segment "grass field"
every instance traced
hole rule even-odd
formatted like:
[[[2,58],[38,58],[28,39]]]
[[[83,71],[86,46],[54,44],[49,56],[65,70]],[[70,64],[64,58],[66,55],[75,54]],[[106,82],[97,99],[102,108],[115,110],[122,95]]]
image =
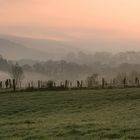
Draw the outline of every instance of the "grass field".
[[[140,89],[113,89],[111,90],[92,90],[52,91],[34,92],[4,93],[0,93],[0,140],[110,140],[114,139],[119,140],[136,140],[140,139]]]

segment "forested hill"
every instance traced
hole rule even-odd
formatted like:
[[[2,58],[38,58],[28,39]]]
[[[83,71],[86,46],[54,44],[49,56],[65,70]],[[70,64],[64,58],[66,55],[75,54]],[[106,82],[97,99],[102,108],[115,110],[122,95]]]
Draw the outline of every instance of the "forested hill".
[[[4,59],[0,54],[0,70],[3,71],[8,71],[10,66],[11,62],[6,59]]]
[[[95,74],[97,74],[101,76],[101,77],[105,77],[107,79],[114,77],[120,73],[124,75],[126,75],[132,73],[132,75],[134,75],[138,77],[140,77],[140,66],[139,59],[137,60],[136,58],[139,58],[139,53],[138,52],[135,58],[134,56],[135,53],[129,53],[129,58],[128,55],[125,55],[126,60],[122,58],[122,62],[121,60],[122,54],[120,57],[117,55],[113,56],[101,55],[98,54],[98,58],[97,56],[96,59],[91,59],[92,63],[79,63],[75,61],[75,62],[64,60],[60,60],[56,61],[52,60],[46,61],[34,61],[30,60],[26,61],[26,60],[20,61],[22,60],[17,61],[22,67],[25,73],[30,71],[30,75],[33,75],[33,73],[40,74],[41,74],[49,79],[59,80],[63,80],[70,79],[70,80],[83,79],[90,75]],[[15,61],[7,60],[1,56],[0,57],[0,71],[8,72],[12,64],[16,62]],[[84,57],[83,55],[83,59],[85,60]],[[108,60],[107,58],[108,56]]]

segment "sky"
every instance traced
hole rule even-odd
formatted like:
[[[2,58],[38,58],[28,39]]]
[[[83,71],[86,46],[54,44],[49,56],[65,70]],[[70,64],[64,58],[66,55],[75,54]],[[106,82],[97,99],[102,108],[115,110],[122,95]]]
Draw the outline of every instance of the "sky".
[[[108,41],[117,40],[135,40],[139,41],[140,37],[140,0],[0,0],[0,34],[8,34],[20,36],[24,36],[38,38],[46,38],[59,40],[88,39],[92,40],[93,39],[100,39]]]

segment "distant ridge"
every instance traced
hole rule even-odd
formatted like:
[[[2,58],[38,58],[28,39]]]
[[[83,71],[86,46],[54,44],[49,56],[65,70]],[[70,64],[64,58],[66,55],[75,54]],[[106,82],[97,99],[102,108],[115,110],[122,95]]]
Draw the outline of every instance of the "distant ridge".
[[[31,38],[18,36],[6,35],[0,35],[1,40],[0,43],[0,47],[5,46],[8,50],[8,52],[11,48],[12,46],[12,52],[15,47],[20,53],[20,50],[24,51],[22,53],[26,51],[28,57],[20,57],[24,55],[21,55],[17,56],[17,59],[36,59],[37,57],[37,60],[56,59],[61,59],[65,57],[65,55],[66,55],[71,52],[77,53],[81,51],[81,49],[77,47],[76,47],[69,42],[56,40],[47,39]],[[6,54],[8,53],[5,53],[3,50],[4,54]],[[17,52],[16,55],[18,55]],[[6,56],[8,59],[7,55]],[[13,59],[13,56],[12,57]]]
[[[45,52],[41,52],[41,51],[30,48],[27,47],[21,44],[14,41],[12,41],[8,39],[0,38],[0,54],[8,59],[13,59],[11,60],[20,59],[31,59],[40,60],[49,59],[49,55]]]

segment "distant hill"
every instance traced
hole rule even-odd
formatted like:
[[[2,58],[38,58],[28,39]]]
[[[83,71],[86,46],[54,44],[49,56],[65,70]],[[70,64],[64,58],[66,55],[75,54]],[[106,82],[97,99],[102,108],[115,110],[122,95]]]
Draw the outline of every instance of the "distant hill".
[[[4,55],[6,58],[15,59],[22,59],[26,60],[30,59],[35,60],[47,60],[51,59],[55,60],[64,59],[67,54],[83,52],[88,54],[98,52],[110,52],[114,53],[130,51],[140,51],[140,47],[139,46],[140,42],[137,40],[129,40],[129,41],[125,39],[119,40],[121,39],[111,40],[107,41],[102,38],[95,38],[93,35],[93,38],[81,39],[77,38],[70,40],[64,40],[46,39],[34,38],[18,36],[0,34],[0,39],[1,37],[0,44],[0,54]]]
[[[13,41],[6,39],[0,38],[0,54],[8,59],[13,59],[11,60],[20,59],[28,59],[43,60],[49,59],[51,55],[47,54],[46,52],[42,52],[38,50],[32,49],[34,48],[29,48],[27,47],[22,44],[15,42],[17,41]]]
[[[81,50],[70,43],[69,42],[53,40],[46,39],[42,39],[30,38],[21,37],[6,35],[0,35],[0,54],[4,55],[6,58],[15,59],[26,59],[41,60],[56,59],[60,59],[64,57],[65,57],[65,55],[71,52],[77,53],[77,52],[81,51]]]
[[[53,54],[65,54],[71,52],[75,52],[80,51],[82,50],[72,44],[71,42],[67,41],[58,40],[48,39],[31,38],[23,37],[11,36],[7,36],[5,37],[9,39],[17,42],[24,45],[24,46],[38,50]]]

